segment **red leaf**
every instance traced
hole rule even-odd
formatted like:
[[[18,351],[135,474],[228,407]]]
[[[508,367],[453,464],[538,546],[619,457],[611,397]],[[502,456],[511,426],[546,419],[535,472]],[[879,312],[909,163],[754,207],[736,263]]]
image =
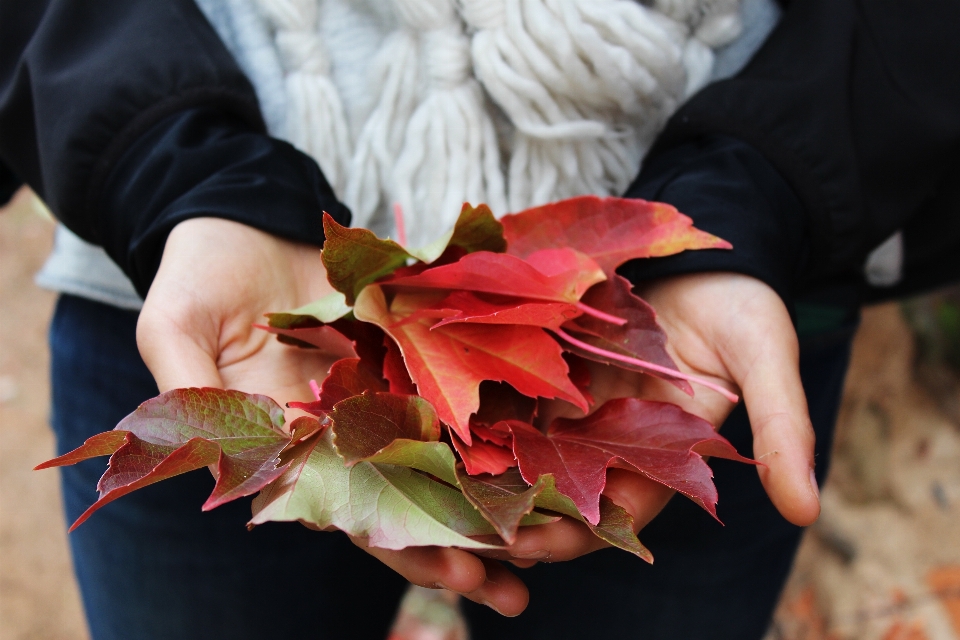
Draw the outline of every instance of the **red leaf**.
[[[102,506],[129,492],[175,475],[217,463],[217,482],[203,509],[211,509],[223,503],[257,491],[284,472],[277,456],[291,440],[280,428],[283,423],[283,409],[268,397],[227,390],[203,388],[173,390],[145,402],[119,424],[115,431],[93,437],[79,448],[42,466],[71,464],[95,455],[103,455],[119,443],[122,434],[125,442],[111,454],[108,469],[99,482],[100,498],[78,520],[72,528],[76,527]]]
[[[390,280],[389,285],[410,287],[477,291],[532,299],[575,303],[590,286],[605,279],[605,275],[589,258],[569,249],[554,249],[542,256],[542,266],[551,273],[543,273],[527,261],[510,255],[481,252],[468,254],[456,263],[431,268],[417,275]]]
[[[687,249],[732,248],[726,241],[694,228],[690,219],[668,204],[641,200],[591,196],[581,196],[525,210],[501,219],[508,244],[508,253],[521,257],[526,257],[538,250],[559,247],[571,247],[590,257],[609,275],[619,266],[630,259],[671,255]]]
[[[73,531],[101,507],[133,491],[163,480],[216,463],[220,456],[220,449],[215,443],[199,438],[194,438],[177,447],[154,444],[142,440],[132,433],[126,432],[127,442],[111,458],[108,469],[97,485],[101,497],[74,522],[68,531]]]
[[[465,444],[455,433],[451,433],[451,441],[460,456],[469,475],[488,474],[497,475],[517,465],[515,457],[510,447],[480,438],[475,438],[470,446]],[[475,432],[477,427],[473,427],[475,435],[480,435]],[[493,431],[488,429],[487,432]]]
[[[471,430],[477,432],[477,425],[492,427],[503,421],[510,420],[518,420],[524,422],[532,422],[537,410],[537,399],[522,394],[508,384],[485,381],[480,386],[480,407],[471,422]],[[505,433],[509,439],[509,429],[504,429],[499,433]]]
[[[55,467],[72,465],[90,458],[113,454],[127,442],[127,431],[110,431],[98,434],[88,438],[79,448],[38,465],[33,470],[41,470]]]
[[[338,402],[330,416],[333,422],[334,445],[348,466],[372,456],[396,440],[401,439],[428,442],[439,441],[440,427],[436,412],[428,402],[417,396],[388,393],[365,393]]]
[[[417,390],[416,386],[411,379],[404,363],[402,354],[399,347],[389,336],[385,336],[384,341],[386,349],[386,355],[384,361],[383,375],[389,383],[389,391],[393,393],[413,395],[417,395]]]
[[[434,328],[454,323],[512,324],[536,326],[546,328],[556,328],[580,315],[581,311],[574,304],[563,302],[550,302],[530,301],[492,294],[480,294],[467,291],[454,291],[435,306],[438,311],[456,310],[456,315],[447,315]]]
[[[614,464],[631,468],[654,480],[685,494],[716,517],[717,492],[712,482],[712,472],[700,455],[709,455],[752,463],[738,454],[725,438],[716,433],[709,423],[672,405],[629,398],[608,401],[598,411],[582,419],[556,419],[545,436],[530,425],[518,422],[508,422],[514,437],[514,449],[521,473],[528,482],[533,482],[543,474],[554,474],[558,491],[571,499],[588,522],[596,525],[600,518],[599,497],[605,485],[607,468]]]
[[[455,430],[467,444],[471,443],[469,416],[479,408],[479,385],[483,380],[506,381],[524,395],[564,399],[586,410],[585,400],[567,377],[567,367],[558,344],[540,328],[515,325],[450,325],[431,330],[429,319],[404,322],[412,314],[436,302],[436,296],[402,293],[395,296],[389,309],[383,291],[377,286],[369,286],[359,296],[354,311],[356,318],[379,325],[396,341],[402,353],[406,367],[420,394],[436,407],[441,420]]]
[[[320,417],[324,416],[333,409],[334,405],[344,399],[361,394],[366,391],[387,391],[387,386],[381,378],[367,367],[359,358],[349,358],[336,361],[331,367],[329,373],[320,386],[320,400],[313,402],[289,402],[288,407],[304,410]]]
[[[258,324],[252,326],[277,335],[281,342],[294,346],[319,349],[323,352],[339,358],[352,358],[357,357],[353,342],[334,328],[328,325],[287,329]]]
[[[562,328],[577,333],[578,339],[597,348],[649,362],[662,367],[678,371],[676,365],[666,350],[667,335],[656,321],[656,313],[650,305],[632,293],[632,286],[629,281],[615,274],[611,279],[594,286],[587,292],[582,301],[586,305],[601,311],[627,320],[626,325],[618,326],[589,315],[582,315]],[[630,370],[639,371],[669,380],[683,391],[692,395],[692,388],[687,381],[671,377],[667,374],[597,354],[574,345],[567,345],[567,349],[584,358]]]
[[[563,356],[570,370],[570,379],[587,400],[591,406],[596,402],[589,390],[592,378],[591,373],[586,363],[583,359],[572,353],[568,353]],[[522,420],[525,422],[531,422],[531,420]]]

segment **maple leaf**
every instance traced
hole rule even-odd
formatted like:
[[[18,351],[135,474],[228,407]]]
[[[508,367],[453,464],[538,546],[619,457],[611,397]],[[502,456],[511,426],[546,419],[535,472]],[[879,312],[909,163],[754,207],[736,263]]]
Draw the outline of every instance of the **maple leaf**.
[[[596,348],[591,350],[569,343],[567,349],[584,358],[669,379],[681,389],[692,395],[692,389],[689,383],[678,377],[682,375],[666,350],[667,338],[666,334],[656,321],[656,313],[650,305],[632,293],[632,284],[621,276],[615,275],[608,280],[592,287],[582,299],[583,303],[602,312],[625,319],[626,323],[622,325],[613,324],[589,315],[583,315],[564,325],[563,329],[577,334],[580,341]],[[611,352],[646,362],[658,368],[630,363],[609,357]]]
[[[481,433],[486,436],[486,432],[478,433],[477,427],[471,425],[471,431],[480,438],[473,438],[470,446],[463,442],[455,433],[451,434],[451,440],[462,460],[469,475],[488,474],[497,475],[517,465],[515,457],[510,446],[484,438]]]
[[[309,327],[300,327],[288,329],[274,327],[267,325],[256,324],[252,326],[276,335],[280,342],[296,347],[317,349],[325,353],[338,358],[351,358],[357,356],[353,342],[334,328],[328,325]]]
[[[334,444],[348,466],[372,456],[398,439],[403,439],[427,442],[439,441],[441,431],[437,413],[429,402],[417,396],[380,392],[349,397],[338,402],[330,415],[333,422]]]
[[[672,255],[688,249],[733,248],[726,241],[693,227],[692,220],[668,204],[635,199],[589,196],[579,196],[505,216],[501,219],[508,244],[508,253],[520,257],[526,257],[539,250],[560,247],[570,247],[592,258],[606,273],[611,274],[618,266],[631,259]]]
[[[451,311],[456,313],[444,314],[434,327],[457,323],[508,324],[530,325],[545,328],[556,328],[584,313],[574,304],[563,302],[546,302],[530,300],[526,301],[507,296],[492,294],[483,294],[467,291],[454,291],[435,306],[437,311]]]
[[[389,383],[389,390],[393,393],[416,395],[417,391],[416,386],[413,382],[405,366],[399,346],[390,337],[385,337],[386,355],[384,359],[383,375]]]
[[[389,280],[389,285],[420,288],[476,291],[539,300],[576,303],[589,287],[606,279],[601,269],[586,256],[571,249],[553,249],[536,257],[542,258],[540,265],[545,271],[539,270],[535,264],[508,254],[497,254],[484,251],[468,254],[455,263],[434,267],[419,274]]]
[[[100,498],[80,516],[72,526],[73,530],[104,505],[132,491],[168,478],[217,463],[217,483],[202,509],[208,510],[234,499],[257,492],[284,472],[277,456],[291,440],[280,428],[284,421],[282,408],[269,398],[235,391],[206,388],[170,390],[144,403],[117,425],[116,430],[95,436],[73,451],[40,465],[38,469],[75,463],[81,460],[112,453],[108,468],[98,484]]]
[[[290,311],[265,314],[269,321],[270,327],[287,329],[305,326],[320,326],[320,324],[328,324],[346,316],[351,312],[351,308],[347,305],[345,295],[339,292],[331,292],[323,297],[302,307]]]
[[[436,296],[407,293],[397,294],[388,309],[385,295],[378,285],[365,287],[353,309],[357,319],[380,326],[399,346],[407,369],[420,394],[435,407],[442,421],[447,424],[469,445],[472,441],[469,430],[469,416],[479,408],[479,385],[483,380],[506,381],[524,395],[563,399],[587,410],[586,401],[567,377],[568,370],[559,345],[540,328],[516,325],[457,324],[431,329],[430,320],[406,321],[412,314],[436,302]]]
[[[522,476],[531,483],[544,474],[553,474],[559,492],[570,498],[587,521],[596,526],[600,518],[599,497],[606,483],[606,469],[613,464],[634,470],[691,498],[716,518],[717,491],[712,481],[712,472],[701,456],[706,455],[753,463],[739,455],[726,439],[716,433],[708,422],[684,411],[675,405],[629,398],[610,400],[592,414],[582,419],[556,419],[545,435],[526,423],[506,422],[513,434],[514,450]]]

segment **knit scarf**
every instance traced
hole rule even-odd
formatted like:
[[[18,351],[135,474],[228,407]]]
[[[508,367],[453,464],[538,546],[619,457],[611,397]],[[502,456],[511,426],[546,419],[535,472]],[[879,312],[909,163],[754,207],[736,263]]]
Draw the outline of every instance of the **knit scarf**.
[[[383,38],[368,67],[367,90],[374,99],[361,121],[351,122],[331,73],[330,56],[319,25],[326,0],[257,0],[262,15],[269,21],[283,68],[287,111],[287,139],[316,159],[338,196],[353,210],[355,225],[390,231],[393,205],[399,205],[411,246],[429,242],[453,224],[463,202],[486,203],[499,215],[562,198],[583,194],[620,195],[637,174],[643,157],[671,114],[710,78],[714,49],[734,39],[740,31],[739,0],[385,0],[395,28]]]

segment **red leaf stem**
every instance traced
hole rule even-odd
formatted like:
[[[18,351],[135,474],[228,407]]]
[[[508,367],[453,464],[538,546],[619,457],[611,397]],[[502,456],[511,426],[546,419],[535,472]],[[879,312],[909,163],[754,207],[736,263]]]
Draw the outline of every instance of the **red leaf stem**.
[[[394,203],[393,208],[394,219],[398,243],[403,246],[407,246],[407,240],[405,230],[405,225],[402,208],[400,203]]]
[[[589,306],[579,301],[574,304],[579,310],[586,314],[597,318],[603,321],[619,326],[627,324],[628,320],[620,317],[609,314]]]
[[[649,362],[602,349],[579,340],[570,335],[561,329],[552,329],[559,337],[573,345],[592,353],[638,366],[673,377],[696,383],[718,392],[733,403],[739,402],[739,397],[721,386],[696,376],[690,375]]]
[[[310,379],[309,384],[310,388],[314,395],[316,400],[319,401],[321,400],[321,390],[319,385],[315,379]]]

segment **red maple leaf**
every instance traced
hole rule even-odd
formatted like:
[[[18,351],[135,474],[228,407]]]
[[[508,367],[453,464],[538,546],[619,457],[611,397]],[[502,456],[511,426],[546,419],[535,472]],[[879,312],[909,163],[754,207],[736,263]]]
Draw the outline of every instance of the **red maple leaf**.
[[[712,472],[701,456],[708,455],[746,462],[753,462],[739,455],[726,439],[716,433],[709,423],[673,405],[630,398],[610,400],[594,413],[582,419],[556,419],[544,434],[528,424],[514,421],[506,423],[513,433],[515,452],[523,478],[532,485],[543,474],[553,474],[559,491],[573,501],[582,515],[592,524],[597,524],[600,518],[599,497],[605,485],[607,468],[614,465],[633,470],[689,496],[716,518],[717,493],[712,481]]]

